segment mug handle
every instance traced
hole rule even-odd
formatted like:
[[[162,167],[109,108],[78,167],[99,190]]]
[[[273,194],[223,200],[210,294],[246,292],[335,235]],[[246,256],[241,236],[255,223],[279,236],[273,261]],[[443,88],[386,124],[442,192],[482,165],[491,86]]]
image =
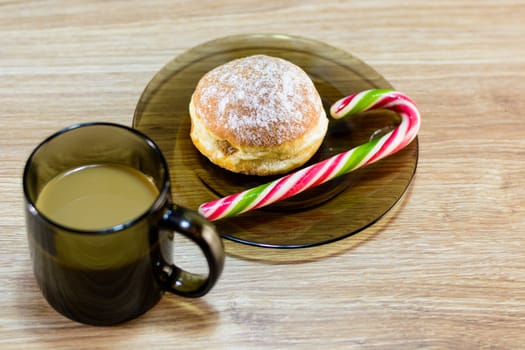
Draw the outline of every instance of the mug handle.
[[[224,264],[225,256],[222,241],[213,224],[196,212],[192,210],[170,204],[164,214],[160,224],[160,230],[165,230],[181,234],[196,243],[203,253],[208,263],[208,274],[199,274],[188,272],[172,264],[167,263],[164,259],[155,262],[155,266],[162,288],[167,291],[175,294],[187,297],[200,297],[208,293],[218,280],[222,272]]]

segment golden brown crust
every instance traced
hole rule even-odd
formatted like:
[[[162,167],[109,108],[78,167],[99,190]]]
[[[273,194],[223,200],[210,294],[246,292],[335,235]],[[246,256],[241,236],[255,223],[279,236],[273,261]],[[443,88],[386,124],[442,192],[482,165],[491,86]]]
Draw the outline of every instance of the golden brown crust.
[[[303,70],[289,62],[281,59],[262,55],[256,55],[228,62],[207,73],[198,83],[190,104],[190,114],[192,122],[191,138],[196,147],[214,163],[229,170],[248,174],[265,175],[283,173],[303,164],[313,155],[320,145],[326,132],[327,121],[320,97],[311,80]]]

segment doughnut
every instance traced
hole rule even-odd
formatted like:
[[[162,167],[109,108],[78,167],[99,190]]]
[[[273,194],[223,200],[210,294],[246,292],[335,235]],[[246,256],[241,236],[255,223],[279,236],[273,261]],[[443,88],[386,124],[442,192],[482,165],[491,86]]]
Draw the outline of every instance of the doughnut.
[[[284,59],[259,54],[233,60],[215,68],[207,73],[199,80],[191,98],[189,109],[191,121],[190,137],[196,148],[213,163],[232,172],[262,176],[286,173],[306,163],[319,148],[327,132],[328,120],[319,95],[310,77],[298,66]]]

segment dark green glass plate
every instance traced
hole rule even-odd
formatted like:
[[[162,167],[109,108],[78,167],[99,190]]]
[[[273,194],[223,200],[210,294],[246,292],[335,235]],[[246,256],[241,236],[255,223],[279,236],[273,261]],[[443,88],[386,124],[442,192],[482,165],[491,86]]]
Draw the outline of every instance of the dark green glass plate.
[[[177,204],[196,209],[202,203],[269,181],[272,177],[260,177],[235,174],[213,165],[195,149],[189,137],[190,121],[188,106],[191,95],[199,79],[209,70],[232,59],[255,54],[265,54],[286,59],[303,68],[312,79],[322,98],[326,111],[337,100],[352,93],[373,88],[393,88],[383,77],[363,62],[348,53],[318,41],[284,35],[254,34],[224,37],[195,47],[172,60],[155,75],[141,96],[134,115],[133,127],[150,136],[162,149],[170,166],[173,198]],[[417,139],[406,148],[392,156],[280,203],[232,218],[225,219],[215,222],[223,237],[239,242],[262,247],[299,248],[325,244],[355,234],[376,222],[394,206],[406,191],[416,170],[418,155]],[[397,116],[389,112],[376,111],[338,121],[331,120],[325,141],[317,153],[307,165],[366,142],[373,133],[395,125]]]

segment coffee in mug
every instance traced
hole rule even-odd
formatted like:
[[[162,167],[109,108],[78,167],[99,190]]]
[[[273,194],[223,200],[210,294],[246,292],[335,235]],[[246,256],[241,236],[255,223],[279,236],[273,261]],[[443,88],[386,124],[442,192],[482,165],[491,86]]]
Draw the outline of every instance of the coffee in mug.
[[[130,220],[145,212],[154,202],[159,193],[153,181],[136,169],[127,166],[111,164],[93,164],[72,169],[58,175],[44,186],[36,201],[36,208],[45,215],[60,224],[82,230],[98,230],[108,228]]]

